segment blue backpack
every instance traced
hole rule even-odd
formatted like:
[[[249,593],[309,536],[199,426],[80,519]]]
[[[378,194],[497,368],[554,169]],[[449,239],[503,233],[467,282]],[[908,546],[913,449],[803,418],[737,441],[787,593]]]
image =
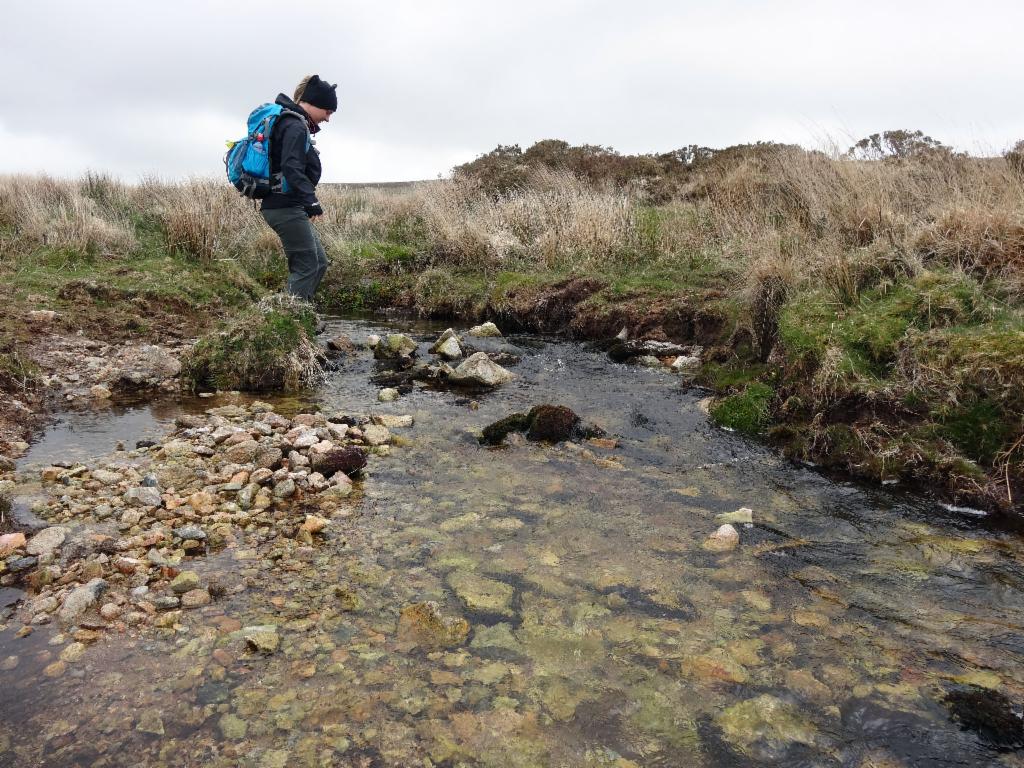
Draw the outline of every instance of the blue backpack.
[[[247,123],[248,135],[242,139],[227,142],[228,151],[224,158],[228,179],[243,196],[253,199],[262,199],[273,193],[288,193],[288,185],[281,172],[271,173],[270,162],[270,141],[276,121],[283,116],[298,117],[306,128],[306,152],[310,147],[311,139],[305,117],[278,104],[263,104],[250,113]]]

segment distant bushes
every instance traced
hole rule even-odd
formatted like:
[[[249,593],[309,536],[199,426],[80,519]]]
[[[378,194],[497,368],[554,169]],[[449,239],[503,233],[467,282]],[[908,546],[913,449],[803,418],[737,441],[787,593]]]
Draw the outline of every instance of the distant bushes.
[[[772,143],[736,146],[721,150],[692,145],[661,154],[622,155],[611,148],[597,145],[571,145],[564,141],[551,139],[538,142],[524,151],[517,145],[502,145],[470,162],[457,166],[454,170],[456,179],[471,180],[487,193],[501,195],[529,188],[534,174],[540,170],[568,172],[592,184],[605,184],[620,188],[631,186],[648,202],[661,203],[684,194],[693,171],[729,157],[773,151],[783,146]]]

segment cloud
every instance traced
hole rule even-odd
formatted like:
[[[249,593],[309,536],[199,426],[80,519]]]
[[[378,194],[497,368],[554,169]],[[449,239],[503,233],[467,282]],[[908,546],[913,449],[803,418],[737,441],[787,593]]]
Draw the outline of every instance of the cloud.
[[[35,153],[0,149],[0,172],[18,169],[74,174],[86,162],[128,177],[151,173],[166,177],[218,173],[224,139],[239,132],[249,110],[313,71],[339,83],[341,108],[320,138],[328,181],[429,177],[497,145],[555,138],[612,146],[624,152],[661,151],[692,143],[716,146],[759,139],[820,143],[822,132],[842,131],[841,142],[887,128],[918,128],[962,148],[1004,148],[1024,135],[1018,95],[1024,91],[1024,70],[1016,59],[1024,6],[1007,1],[975,0],[968,12],[950,0],[857,3],[801,0],[699,2],[530,0],[500,6],[459,0],[395,0],[374,4],[320,0],[289,7],[277,1],[140,3],[115,0],[87,4],[55,1],[8,6],[0,36],[0,122],[16,142],[29,142]]]

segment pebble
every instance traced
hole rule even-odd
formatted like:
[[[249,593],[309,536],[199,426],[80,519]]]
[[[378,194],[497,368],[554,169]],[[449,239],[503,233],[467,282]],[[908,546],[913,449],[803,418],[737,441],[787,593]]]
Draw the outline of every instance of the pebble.
[[[321,532],[330,522],[326,519],[316,515],[307,514],[305,520],[300,528],[312,534]]]
[[[200,584],[200,579],[198,574],[194,571],[186,570],[177,575],[172,581],[170,585],[171,590],[179,595],[189,592],[198,588]]]
[[[259,625],[255,626],[246,627],[241,630],[242,636],[249,645],[255,650],[265,654],[270,654],[274,652],[279,648],[280,642],[280,638],[275,625]]]
[[[7,569],[12,573],[19,573],[30,569],[36,566],[38,562],[38,557],[9,557],[5,562]]]
[[[198,526],[194,525],[188,525],[174,529],[174,535],[183,540],[205,541],[208,538],[206,532]]]
[[[29,541],[24,550],[31,555],[47,555],[51,553],[63,543],[68,534],[67,529],[57,526],[47,528],[43,528]]]
[[[211,597],[208,591],[204,589],[193,589],[182,595],[180,599],[181,607],[189,609],[192,609],[209,605],[211,601]]]
[[[26,537],[22,532],[0,535],[0,557],[6,557],[16,550],[24,547],[26,543]]]
[[[296,493],[297,487],[295,483],[292,479],[289,478],[282,481],[275,486],[273,493],[274,497],[283,499],[291,497]]]
[[[128,504],[147,508],[153,508],[162,506],[162,498],[158,489],[154,487],[143,486],[139,487],[131,488],[125,493],[124,498]]]

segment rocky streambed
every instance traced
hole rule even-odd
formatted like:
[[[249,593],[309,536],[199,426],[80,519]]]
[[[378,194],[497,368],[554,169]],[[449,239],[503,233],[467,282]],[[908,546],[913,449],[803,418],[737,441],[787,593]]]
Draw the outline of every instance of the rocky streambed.
[[[708,424],[699,393],[687,391],[656,350],[629,350],[641,365],[612,364],[606,354],[543,338],[457,337],[460,356],[435,326],[335,320],[326,335],[352,339],[322,389],[298,400],[219,397],[110,410],[76,431],[73,414],[16,466],[15,510],[32,528],[4,536],[0,604],[0,765],[461,766],[1023,765],[1020,708],[1024,686],[1024,547],[1018,534],[986,528],[986,519],[917,499],[830,481]],[[541,403],[558,404],[549,414],[570,439],[553,445],[548,428],[530,433]],[[469,389],[452,374],[476,352],[472,373],[497,377],[492,388]],[[523,415],[493,446],[480,441],[486,426]],[[360,344],[380,336],[376,355]]]

